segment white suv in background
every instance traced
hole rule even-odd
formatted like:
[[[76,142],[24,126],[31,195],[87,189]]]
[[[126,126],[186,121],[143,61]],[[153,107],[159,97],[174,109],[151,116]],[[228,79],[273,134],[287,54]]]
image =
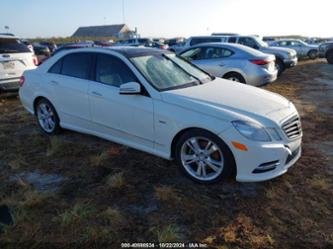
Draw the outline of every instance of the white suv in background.
[[[5,91],[18,91],[20,78],[25,70],[34,69],[38,63],[37,59],[33,52],[30,51],[29,48],[18,39],[12,36],[0,35],[0,92]]]

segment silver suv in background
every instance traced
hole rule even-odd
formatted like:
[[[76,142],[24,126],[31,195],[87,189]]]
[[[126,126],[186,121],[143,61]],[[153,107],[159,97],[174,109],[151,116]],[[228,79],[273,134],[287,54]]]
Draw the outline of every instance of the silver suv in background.
[[[283,39],[274,42],[269,45],[273,46],[284,47],[294,49],[297,53],[298,58],[305,58],[316,59],[318,56],[318,45],[315,45],[309,44],[301,40],[297,39]]]
[[[207,43],[194,46],[180,53],[179,55],[212,75],[234,81],[251,85],[258,86],[275,81],[277,77],[277,70],[275,66],[275,56],[270,54],[265,54],[259,51],[239,44],[217,43]]]
[[[12,36],[0,35],[0,92],[5,91],[18,91],[19,87],[20,78],[25,70],[34,69],[38,64],[37,58],[31,50],[24,44],[18,39]]]

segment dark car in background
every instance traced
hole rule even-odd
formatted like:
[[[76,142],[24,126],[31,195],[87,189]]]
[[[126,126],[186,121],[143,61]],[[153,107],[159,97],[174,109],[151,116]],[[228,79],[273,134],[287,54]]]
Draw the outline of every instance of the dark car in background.
[[[319,57],[322,58],[326,58],[328,63],[333,64],[333,41],[329,41],[331,42],[322,43],[319,47]]]
[[[33,49],[36,56],[37,56],[39,66],[41,64],[47,59],[51,56],[51,52],[49,48],[49,47],[41,45],[40,43],[34,43],[33,45]]]
[[[94,42],[80,42],[74,43],[75,42],[71,43],[65,43],[60,45],[52,54],[52,56],[60,52],[61,51],[72,49],[82,48],[93,47],[95,46]]]
[[[43,41],[38,43],[40,44],[40,45],[48,47],[51,53],[55,51],[57,49],[57,45],[53,42],[49,42]]]

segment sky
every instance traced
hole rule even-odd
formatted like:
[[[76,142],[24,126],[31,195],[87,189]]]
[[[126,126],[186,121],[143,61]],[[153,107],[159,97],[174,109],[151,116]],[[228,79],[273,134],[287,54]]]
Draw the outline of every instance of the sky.
[[[5,26],[9,26],[9,31],[19,37],[26,38],[45,37],[62,37],[71,36],[79,26],[87,26],[125,23],[133,30],[136,26],[141,37],[187,37],[193,35],[208,35],[214,32],[232,32],[246,35],[255,34],[262,36],[267,35],[295,35],[333,37],[332,18],[333,0],[328,0],[0,0],[0,32],[5,32]]]

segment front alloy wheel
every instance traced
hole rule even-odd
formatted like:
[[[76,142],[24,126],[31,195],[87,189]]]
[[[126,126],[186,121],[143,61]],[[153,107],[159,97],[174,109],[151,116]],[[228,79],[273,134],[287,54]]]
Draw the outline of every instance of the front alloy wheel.
[[[205,130],[196,129],[185,133],[178,142],[176,148],[176,159],[183,172],[193,180],[202,183],[210,183],[218,181],[223,177],[229,177],[233,171],[234,167],[234,160],[231,152],[225,143],[217,136]]]
[[[186,141],[183,145],[181,149],[181,158],[182,164],[184,168],[192,177],[197,179],[201,181],[209,181],[214,179],[218,177],[222,173],[224,164],[223,156],[222,152],[216,144],[212,141],[207,138],[201,137],[192,137]]]

